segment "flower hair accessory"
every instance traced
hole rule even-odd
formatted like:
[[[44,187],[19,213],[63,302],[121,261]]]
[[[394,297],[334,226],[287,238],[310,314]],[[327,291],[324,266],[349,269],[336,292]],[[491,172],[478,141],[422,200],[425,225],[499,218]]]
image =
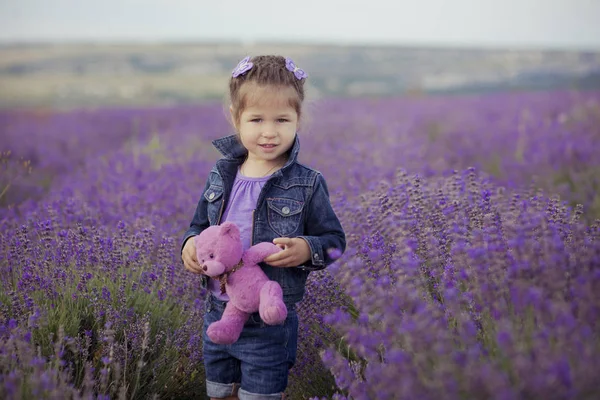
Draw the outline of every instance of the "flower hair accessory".
[[[293,72],[297,79],[299,79],[299,80],[307,78],[308,76],[305,71],[296,66],[294,62],[289,58],[286,58],[286,67],[289,71]]]
[[[235,69],[232,71],[232,75],[234,78],[244,74],[248,71],[253,67],[253,63],[250,61],[250,57],[248,56],[247,56],[239,62]]]

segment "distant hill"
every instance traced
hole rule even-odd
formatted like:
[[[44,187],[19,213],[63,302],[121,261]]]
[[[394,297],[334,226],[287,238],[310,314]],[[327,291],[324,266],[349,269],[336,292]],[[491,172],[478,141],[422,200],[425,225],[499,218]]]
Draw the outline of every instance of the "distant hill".
[[[522,73],[511,79],[501,80],[495,82],[467,83],[453,87],[437,90],[430,90],[429,93],[451,94],[487,93],[492,92],[522,90],[520,91],[565,89],[574,90],[595,90],[600,89],[600,69],[583,73],[575,72],[555,72],[535,71]]]
[[[563,88],[583,90],[600,88],[600,52],[500,50],[396,47],[386,46],[343,46],[272,44],[196,43],[123,44],[97,43],[65,44],[8,45],[0,46],[0,107],[31,106],[72,107],[79,106],[189,103],[224,98],[230,71],[243,56],[264,53],[274,53],[290,56],[309,73],[309,94],[314,98],[325,97],[388,96],[436,93],[467,93],[506,90],[541,90]]]

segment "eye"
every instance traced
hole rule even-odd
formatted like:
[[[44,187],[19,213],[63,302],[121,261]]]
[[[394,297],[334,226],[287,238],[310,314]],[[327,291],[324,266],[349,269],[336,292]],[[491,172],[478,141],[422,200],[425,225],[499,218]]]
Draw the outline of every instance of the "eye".
[[[278,122],[283,123],[288,122],[288,119],[284,118],[280,118],[279,120],[278,118]]]
[[[214,258],[214,254],[212,253],[208,256],[212,259]]]
[[[252,122],[257,122],[257,123],[262,121],[262,119],[260,118],[255,118],[250,121]]]

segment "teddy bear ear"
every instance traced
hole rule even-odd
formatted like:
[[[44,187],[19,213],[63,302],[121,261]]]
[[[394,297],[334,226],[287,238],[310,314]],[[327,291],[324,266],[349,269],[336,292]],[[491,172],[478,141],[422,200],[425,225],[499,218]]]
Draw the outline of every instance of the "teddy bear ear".
[[[231,222],[226,222],[221,225],[221,235],[224,236],[229,236],[235,239],[239,239],[240,235],[240,232],[238,227],[235,223]]]

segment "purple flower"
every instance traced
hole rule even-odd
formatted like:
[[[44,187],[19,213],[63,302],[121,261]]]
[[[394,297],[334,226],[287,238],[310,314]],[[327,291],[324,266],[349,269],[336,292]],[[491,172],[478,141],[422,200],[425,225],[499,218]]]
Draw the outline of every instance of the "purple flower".
[[[331,248],[327,250],[328,254],[331,259],[335,260],[341,257],[342,253],[339,249],[335,248]]]
[[[103,299],[107,301],[111,301],[111,294],[109,289],[105,286],[102,289],[102,295]]]
[[[572,379],[570,366],[569,361],[566,357],[564,357],[557,361],[556,361],[552,367],[552,369],[555,375],[559,380],[565,387],[570,388],[573,382]]]
[[[293,72],[297,79],[301,80],[302,79],[306,79],[308,76],[306,72],[298,67],[296,65],[290,58],[286,58],[286,67],[289,71]]]
[[[232,72],[232,77],[237,77],[244,74],[248,71],[253,67],[253,63],[250,61],[250,57],[248,56],[247,56],[238,63],[238,64]]]

